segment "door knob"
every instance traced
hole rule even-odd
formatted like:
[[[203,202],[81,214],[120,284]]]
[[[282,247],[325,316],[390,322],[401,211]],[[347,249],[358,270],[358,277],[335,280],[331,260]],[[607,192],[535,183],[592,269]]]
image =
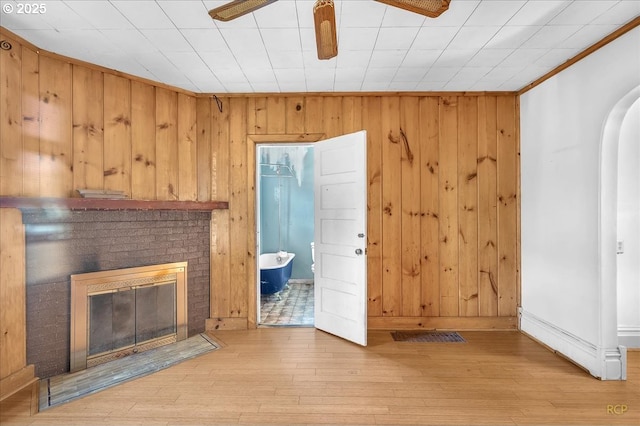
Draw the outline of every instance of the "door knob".
[[[358,247],[355,251],[356,255],[361,255],[363,254],[363,250],[359,248]]]

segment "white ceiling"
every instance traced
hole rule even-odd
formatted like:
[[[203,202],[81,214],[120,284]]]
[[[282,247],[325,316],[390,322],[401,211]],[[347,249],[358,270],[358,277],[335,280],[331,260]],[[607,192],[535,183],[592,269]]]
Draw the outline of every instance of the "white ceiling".
[[[226,2],[221,0],[57,0],[28,1],[28,5],[43,4],[46,10],[39,14],[17,13],[26,10],[27,2],[1,0],[0,25],[42,49],[199,93],[413,91],[512,91],[520,89],[640,15],[640,0],[452,0],[449,10],[436,19],[428,18],[371,0],[335,0],[338,34],[338,58],[317,60],[313,24],[313,0],[280,0],[253,13],[226,23],[211,20],[207,11]]]

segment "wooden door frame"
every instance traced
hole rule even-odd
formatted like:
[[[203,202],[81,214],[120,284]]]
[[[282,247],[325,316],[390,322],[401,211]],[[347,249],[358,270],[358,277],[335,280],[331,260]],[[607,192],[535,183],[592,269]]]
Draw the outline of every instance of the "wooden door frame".
[[[247,219],[249,232],[247,232],[247,245],[249,253],[249,261],[247,267],[247,290],[248,328],[253,329],[258,327],[257,317],[258,313],[257,309],[258,305],[257,282],[257,269],[256,265],[257,257],[256,250],[257,246],[256,233],[257,229],[256,218],[256,147],[261,144],[282,144],[286,143],[297,144],[311,143],[319,141],[326,137],[325,133],[299,133],[295,134],[251,134],[247,135],[247,184],[248,212]]]

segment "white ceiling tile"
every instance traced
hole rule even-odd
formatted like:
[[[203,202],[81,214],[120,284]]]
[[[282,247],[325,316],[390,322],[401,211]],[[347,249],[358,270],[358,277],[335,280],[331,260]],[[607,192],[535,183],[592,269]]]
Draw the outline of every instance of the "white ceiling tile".
[[[214,71],[226,69],[241,70],[235,58],[232,53],[228,49],[223,51],[213,52],[200,52],[199,54],[208,67]]]
[[[614,25],[588,25],[583,27],[561,43],[559,43],[557,47],[566,48],[584,48],[584,46],[590,46],[601,40],[609,34],[615,31],[618,27]]]
[[[194,52],[165,52],[165,56],[179,69],[184,70],[186,76],[190,76],[190,73],[199,73],[204,75],[211,74],[211,71],[198,54]]]
[[[159,50],[139,31],[135,29],[128,29],[124,30],[100,30],[102,34],[123,52],[126,52],[132,54],[155,51]]]
[[[458,72],[458,68],[452,67],[432,67],[426,74],[423,79],[423,81],[432,81],[447,82]]]
[[[428,70],[427,68],[421,68],[423,67],[415,68],[407,67],[399,68],[393,79],[394,82],[417,82],[422,81]]]
[[[381,26],[384,15],[385,15],[386,5],[373,1],[349,1],[343,3],[342,7],[341,28],[354,27],[364,27],[377,28]]]
[[[141,32],[159,51],[179,51],[183,52],[188,51],[192,51],[192,47],[185,39],[181,33],[176,29],[142,29]]]
[[[339,47],[339,53],[337,57],[337,68],[366,68],[371,58],[372,52],[371,50],[344,50]]]
[[[335,69],[337,61],[337,58],[335,57],[328,60],[319,60],[317,54],[317,50],[316,49],[312,50],[305,50],[302,52],[303,56],[304,66],[305,69]]]
[[[522,47],[527,48],[551,48],[561,43],[579,30],[580,26],[568,25],[557,25],[553,26],[546,26],[542,28],[530,38],[522,44]]]
[[[347,81],[349,82],[343,82],[337,81],[335,82],[334,83],[334,91],[339,92],[356,92],[360,90],[361,90],[362,84],[358,84],[357,82]]]
[[[379,31],[375,45],[375,49],[385,50],[404,49],[409,49],[417,35],[419,28],[409,27],[386,28],[382,27]]]
[[[444,89],[446,91],[471,91],[471,88],[478,82],[476,81],[450,81],[445,84]]]
[[[317,50],[316,43],[315,35],[315,31],[312,29],[300,28],[300,39],[302,47],[302,50]],[[338,43],[340,47],[341,35],[339,31],[338,36]]]
[[[314,21],[313,10],[314,0],[296,0],[297,17],[299,26],[301,28],[314,29]]]
[[[168,26],[173,26],[172,22],[160,7],[157,2],[145,0],[112,0],[111,2],[136,28],[153,29],[162,29]]]
[[[482,49],[472,58],[469,61],[466,65],[471,67],[488,66],[495,66],[497,65],[514,52],[515,49]]]
[[[467,64],[477,53],[479,49],[460,49],[456,50],[450,49],[446,49],[442,54],[436,61],[435,66],[442,67],[463,66]]]
[[[163,82],[172,79],[180,78],[185,79],[181,77],[181,72],[163,55],[159,55],[156,53],[152,52],[150,53],[140,53],[136,55],[138,61],[143,67],[147,69]]]
[[[287,93],[296,93],[307,92],[308,90],[306,86],[306,84],[300,83],[290,82],[285,83],[279,84],[280,92]]]
[[[297,12],[296,3],[292,1],[281,0],[259,9],[253,14],[259,27],[264,28],[294,28],[297,30],[298,26],[297,21]],[[311,14],[311,9],[307,12]]]
[[[287,68],[285,69],[274,69],[274,73],[277,80],[281,85],[287,82],[294,82],[298,84],[305,83],[305,72],[303,68]]]
[[[415,91],[415,89],[419,82],[417,81],[409,82],[408,80],[407,82],[403,81],[397,81],[393,80],[388,86],[388,90],[393,91]]]
[[[508,67],[504,66],[502,67],[496,67],[491,70],[483,76],[481,80],[493,83],[495,85],[496,82],[502,82],[510,79],[520,72],[526,67],[520,66]]]
[[[199,90],[203,93],[219,93],[225,91],[225,87],[216,79],[209,79],[211,80],[203,81],[198,83]]]
[[[437,49],[445,49],[453,39],[460,28],[458,27],[424,27],[419,30],[412,48],[413,49],[420,49],[424,50]]]
[[[337,68],[335,74],[335,81],[343,83],[348,82],[352,82],[359,85],[364,79],[367,69],[365,68]]]
[[[270,64],[269,58],[266,52],[243,52],[235,55],[236,60],[241,68],[245,69],[250,68],[266,68],[271,67],[271,62]]]
[[[260,31],[257,29],[219,29],[225,41],[231,50],[235,52],[249,53],[256,52],[264,52],[264,45]]]
[[[517,49],[503,61],[500,65],[509,67],[516,66],[521,66],[531,64],[534,62],[548,51],[548,49]]]
[[[184,29],[180,30],[183,36],[196,52],[202,52],[226,50],[227,49],[227,45],[220,32],[217,28],[212,28],[210,29]]]
[[[554,67],[559,65],[565,62],[573,57],[579,53],[580,49],[566,49],[558,48],[556,49],[552,49],[550,50],[535,61],[534,64],[540,66],[540,65],[545,66]]]
[[[352,50],[372,50],[375,46],[378,35],[378,28],[342,28],[338,36],[338,43],[339,49]],[[314,43],[314,49],[315,47],[315,41]]]
[[[384,92],[389,90],[389,83],[387,82],[375,81],[364,81],[361,87],[361,90],[367,92]]]
[[[208,10],[205,6],[202,1],[188,0],[161,0],[158,3],[170,20],[174,23],[177,28],[215,28],[212,18],[208,15]]]
[[[469,18],[481,2],[477,0],[469,0],[459,1],[453,0],[450,4],[449,9],[436,18],[429,18],[425,20],[423,25],[427,27],[436,26],[462,26]]]
[[[278,50],[287,50],[291,51],[296,50],[301,50],[301,44],[299,32],[297,29],[282,28],[278,29],[273,29],[267,28],[260,31],[267,51]]]
[[[416,87],[415,88],[416,91],[426,91],[424,92],[433,91],[441,91],[443,86],[442,87],[442,82],[438,81],[432,81],[424,80],[422,81],[417,83]]]
[[[303,64],[304,64],[302,52],[300,50],[290,51],[273,50],[268,52],[269,58],[271,63],[273,67],[277,69],[292,68],[303,68]]]
[[[611,8],[615,4],[610,0],[602,0],[598,1],[594,0],[586,0],[582,1],[577,1],[570,4],[553,19],[548,23],[551,25],[579,25],[591,22]]]
[[[442,53],[442,50],[432,50],[412,49],[407,52],[407,54],[402,64],[403,67],[415,68],[416,67],[428,68],[432,66],[437,60]]]
[[[640,16],[640,1],[634,0],[625,0],[619,2],[606,11],[601,15],[594,19],[590,24],[601,25],[614,25],[619,26],[627,23],[635,17]]]
[[[451,49],[462,49],[479,48],[484,46],[498,31],[500,27],[489,26],[479,27],[462,27],[447,47]]]
[[[493,69],[490,67],[463,67],[452,77],[450,81],[478,81],[482,79],[486,74]]]
[[[277,80],[275,74],[271,68],[258,69],[260,68],[245,68],[244,73],[247,79],[252,83],[269,83],[273,85],[277,85]]]
[[[411,12],[396,7],[388,6],[382,22],[382,27],[421,27],[427,18],[423,15]]]
[[[397,71],[398,67],[386,68],[375,68],[369,67],[365,75],[364,81],[367,82],[377,81],[375,82],[391,81],[395,75]]]
[[[467,21],[466,20],[465,25],[476,26],[504,26],[518,11],[527,2],[524,0],[495,0],[493,1],[485,1],[479,4]]]
[[[386,50],[382,51],[373,51],[369,64],[369,67],[375,68],[379,68],[398,67],[403,61],[407,53],[407,50]]]
[[[553,0],[535,1],[531,0],[526,3],[514,16],[508,23],[508,25],[525,26],[531,25],[536,26],[540,26],[545,25],[559,14],[563,10],[565,9],[570,2],[570,0]]]
[[[17,13],[17,2],[9,2],[1,1],[2,4],[8,3],[13,5],[16,12],[9,14],[3,13],[0,17],[0,25],[10,28],[14,20],[18,24],[18,28],[33,29],[48,29],[52,28],[59,29],[72,29],[76,30],[93,28],[90,22],[77,14],[64,3],[59,1],[46,3],[46,13],[34,15],[29,15],[28,19],[17,19],[20,17]],[[25,4],[24,1],[19,3]]]
[[[98,29],[134,29],[133,24],[126,19],[124,15],[109,2],[105,1],[72,1],[66,0],[67,6],[73,10],[79,15],[87,20],[94,27]]]
[[[248,82],[246,83],[223,83],[226,90],[225,89],[226,92],[235,93],[249,93],[253,92],[253,88],[252,88],[250,83]]]
[[[492,48],[518,48],[542,28],[542,26],[522,26],[507,26],[503,27],[494,35],[492,39],[488,41],[485,47]]]
[[[281,90],[278,84],[276,83],[251,82],[252,90],[253,92],[258,93],[277,93]]]
[[[225,69],[216,70],[215,73],[216,78],[224,85],[238,83],[248,83],[248,81],[242,70],[238,69],[237,70],[229,68]]]

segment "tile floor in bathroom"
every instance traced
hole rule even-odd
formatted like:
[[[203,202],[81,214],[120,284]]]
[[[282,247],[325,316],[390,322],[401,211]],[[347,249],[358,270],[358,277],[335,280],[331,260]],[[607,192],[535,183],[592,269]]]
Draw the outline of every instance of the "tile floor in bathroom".
[[[265,325],[279,325],[314,326],[314,289],[313,282],[290,282],[280,294],[266,295],[261,295],[261,307],[260,324]]]

